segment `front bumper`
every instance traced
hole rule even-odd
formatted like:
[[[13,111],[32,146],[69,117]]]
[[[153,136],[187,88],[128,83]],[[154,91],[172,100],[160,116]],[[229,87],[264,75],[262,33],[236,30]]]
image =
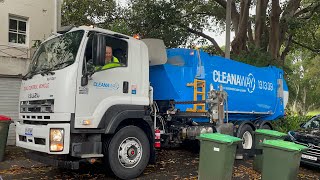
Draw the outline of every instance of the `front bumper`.
[[[301,158],[301,164],[304,164],[316,167],[320,167],[320,162],[316,161],[309,160]]]
[[[316,158],[318,159],[315,159],[311,160],[313,159],[308,159],[301,157],[301,163],[304,164],[310,165],[313,166],[320,167],[320,161],[319,156],[315,156],[312,152],[313,151],[308,150],[310,151],[304,152],[301,154],[304,155],[311,156]]]
[[[70,140],[70,124],[68,123],[61,123],[53,124],[41,125],[21,124],[20,122],[16,122],[16,145],[20,147],[40,152],[42,152],[50,154],[69,154]],[[64,134],[64,147],[63,151],[59,152],[50,152],[49,135],[51,127],[52,128],[63,128],[65,133]]]
[[[85,160],[76,160],[72,161],[57,159],[58,158],[49,157],[48,155],[37,152],[27,152],[26,155],[26,157],[35,161],[41,162],[41,163],[57,167],[62,168],[75,170],[79,169],[79,166],[81,162],[85,162]]]

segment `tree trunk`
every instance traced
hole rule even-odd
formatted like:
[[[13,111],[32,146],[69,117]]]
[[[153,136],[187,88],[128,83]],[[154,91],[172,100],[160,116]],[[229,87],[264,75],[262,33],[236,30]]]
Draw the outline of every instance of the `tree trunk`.
[[[306,90],[307,92],[306,87],[304,87],[303,90],[303,100],[302,104],[303,108],[302,106],[303,114],[304,115],[306,115],[307,111],[306,113],[306,100],[307,94]]]
[[[281,46],[284,42],[286,40],[286,36],[288,36],[285,51],[284,49],[284,53],[282,53],[280,58],[277,58],[278,62],[279,65],[283,66],[284,64],[285,57],[289,51],[289,47],[292,42],[292,38],[291,35],[287,35],[286,33],[288,32],[288,25],[289,21],[293,18],[297,10],[300,6],[300,4],[301,0],[290,0],[287,5],[285,9],[283,11],[282,16],[280,20],[279,39],[279,45]],[[279,50],[280,52],[280,47]]]
[[[248,24],[249,16],[249,10],[251,2],[251,0],[241,0],[241,8],[239,30],[234,40],[231,45],[232,47],[233,53],[238,54],[239,54],[243,51],[246,51],[247,49],[246,45],[247,37]]]
[[[265,27],[263,31],[263,36],[261,37],[260,48],[261,50],[266,52],[268,51],[269,39],[270,29],[266,27]]]
[[[237,8],[234,0],[233,0],[231,6],[231,19],[234,29],[235,35],[236,37],[238,32],[239,22],[240,16],[237,10]],[[220,5],[226,9],[227,5],[227,1],[225,0],[215,0],[215,2],[216,2]]]
[[[239,19],[241,24],[241,21],[243,18],[245,11],[244,13],[245,4],[245,0],[241,0],[240,5],[240,14]]]
[[[298,110],[297,105],[298,99],[300,91],[300,86],[299,85],[295,85],[296,93],[296,94],[293,105],[293,111],[296,112],[298,111],[297,108]]]
[[[286,33],[288,30],[288,24],[291,18],[292,19],[294,17],[295,13],[300,6],[300,4],[301,0],[290,0],[287,5],[283,12],[282,16],[280,20],[280,44],[282,44],[284,42]]]
[[[234,1],[232,1],[231,10],[231,18],[234,29],[235,35],[236,35],[239,29],[238,27],[239,25],[239,14],[238,12]]]
[[[255,27],[255,36],[254,41],[255,39],[255,44],[256,48],[260,48],[261,44],[261,40],[264,30],[265,25],[266,13],[268,2],[270,0],[259,0],[257,1],[256,10]]]
[[[279,3],[279,0],[272,0],[272,6],[270,20],[270,27],[269,42],[269,46],[268,50],[271,55],[273,59],[277,61],[279,58],[280,42],[279,37],[280,39],[280,24],[279,22],[281,10]]]
[[[290,34],[286,43],[285,48],[282,52],[280,57],[282,64],[283,65],[284,65],[285,59],[285,58],[289,52],[291,48],[290,49],[290,45],[292,41],[292,35]]]
[[[251,21],[249,21],[248,24],[248,39],[250,43],[250,44],[254,44],[254,42],[252,29],[251,25],[252,27]]]

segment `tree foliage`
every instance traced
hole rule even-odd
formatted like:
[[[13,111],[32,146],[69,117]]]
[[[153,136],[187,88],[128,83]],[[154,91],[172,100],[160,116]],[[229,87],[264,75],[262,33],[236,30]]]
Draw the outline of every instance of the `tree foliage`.
[[[117,17],[116,5],[115,1],[105,0],[83,0],[79,1],[69,0],[64,0],[63,3],[61,13],[62,11],[62,25],[73,25],[75,26],[86,25],[107,24],[108,22],[112,22],[119,17]]]
[[[281,5],[279,0],[261,0],[257,1],[247,0],[234,0],[232,4],[232,28],[235,33],[235,37],[232,42],[232,53],[234,58],[245,55],[255,56],[259,51],[264,57],[268,56],[268,62],[258,62],[254,64],[273,64],[283,66],[286,55],[296,47],[301,46],[308,49],[308,46],[300,41],[304,40],[306,28],[312,31],[319,27],[319,18],[320,2],[316,1],[298,0],[286,0]],[[163,38],[168,46],[176,46],[185,43],[188,37],[194,38],[201,37],[211,42],[212,46],[218,54],[223,55],[223,52],[216,42],[214,38],[205,34],[203,30],[218,31],[224,28],[227,0],[192,0],[188,1],[172,0],[168,1],[146,0],[131,0],[131,5],[129,8],[131,11],[128,21],[132,29],[142,33],[147,37],[153,36]],[[319,33],[311,33],[307,35],[309,40],[315,44],[309,48],[317,52],[319,48]],[[255,9],[255,14],[249,14],[250,9]]]
[[[287,74],[290,96],[289,99],[289,107],[292,111],[302,115],[306,115],[309,111],[320,108],[320,73],[319,69],[320,63],[320,56],[305,50],[296,50],[295,52],[290,54],[286,60]]]
[[[221,55],[225,55],[223,51],[219,46],[214,38],[204,33],[204,31],[219,32],[224,31],[226,12],[227,0],[170,0],[166,1],[152,0],[128,0],[128,6],[122,7],[118,6],[114,0],[84,0],[80,2],[71,0],[65,0],[63,6],[63,24],[72,24],[76,25],[85,24],[94,24],[101,27],[111,29],[123,33],[131,35],[138,32],[142,37],[147,38],[153,37],[163,39],[168,47],[185,46],[189,41],[200,37],[210,42],[209,46],[215,49],[211,51]],[[255,57],[260,54],[264,57],[256,59],[263,62],[253,62],[253,64],[272,64],[283,66],[285,58],[290,52],[298,47],[303,47],[315,53],[320,53],[320,34],[319,30],[320,18],[320,1],[310,0],[287,0],[283,1],[277,0],[233,0],[231,10],[232,29],[235,33],[235,37],[231,43],[232,49],[232,57],[241,60],[247,57]]]

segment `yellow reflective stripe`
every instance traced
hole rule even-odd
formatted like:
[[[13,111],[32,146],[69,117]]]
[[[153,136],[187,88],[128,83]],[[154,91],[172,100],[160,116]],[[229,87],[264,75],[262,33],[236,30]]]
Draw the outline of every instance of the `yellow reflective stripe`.
[[[118,63],[109,63],[105,65],[102,67],[102,70],[109,69],[110,68],[122,66]]]

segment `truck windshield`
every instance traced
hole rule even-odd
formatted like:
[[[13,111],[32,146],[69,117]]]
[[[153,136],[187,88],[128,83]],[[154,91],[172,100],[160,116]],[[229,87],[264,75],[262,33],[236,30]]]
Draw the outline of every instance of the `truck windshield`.
[[[80,29],[79,31],[75,31],[64,34],[49,40],[40,45],[39,49],[33,57],[33,61],[29,67],[29,70],[27,76],[31,77],[35,74],[44,72],[48,72],[64,68],[74,63],[81,41],[83,37],[84,31]]]
[[[310,128],[313,129],[320,128],[320,117],[315,117],[313,118],[309,121],[302,127],[306,128]]]

